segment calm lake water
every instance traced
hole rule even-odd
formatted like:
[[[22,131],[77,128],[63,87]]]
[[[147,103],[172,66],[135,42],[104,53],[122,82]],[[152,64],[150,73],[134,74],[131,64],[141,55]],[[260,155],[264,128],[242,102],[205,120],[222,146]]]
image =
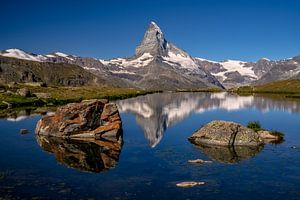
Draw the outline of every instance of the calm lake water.
[[[170,199],[300,199],[300,148],[290,148],[294,146],[300,147],[300,101],[286,100],[274,100],[267,98],[249,96],[241,97],[224,93],[164,93],[148,95],[116,102],[120,110],[124,132],[124,143],[120,154],[93,143],[55,140],[44,140],[35,137],[34,128],[41,115],[25,116],[26,112],[9,118],[0,120],[0,197],[18,199]],[[254,150],[241,152],[237,150],[206,148],[192,145],[187,139],[197,129],[212,120],[229,120],[241,123],[245,125],[250,121],[259,120],[265,129],[275,129],[285,133],[285,141],[279,145],[269,144]],[[205,181],[206,185],[190,188],[178,188],[175,184],[182,181]],[[190,159],[199,159],[214,161],[203,165],[194,165],[186,162]],[[24,136],[20,134],[20,128],[27,128],[30,132]]]

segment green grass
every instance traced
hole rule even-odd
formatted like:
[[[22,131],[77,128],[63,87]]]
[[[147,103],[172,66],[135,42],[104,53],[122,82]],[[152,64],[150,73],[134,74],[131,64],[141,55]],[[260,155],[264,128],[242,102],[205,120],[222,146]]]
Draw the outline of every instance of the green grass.
[[[217,92],[223,92],[225,91],[219,88],[195,88],[193,89],[177,89],[176,92],[212,92],[210,93]]]
[[[12,93],[2,92],[0,94],[0,109],[7,108],[7,104],[2,101],[4,101],[12,105],[13,108],[17,107],[36,106],[42,106],[63,105],[72,102],[79,102],[85,99],[106,99],[113,100],[129,98],[156,92],[157,91],[150,91],[140,90],[129,88],[122,88],[100,87],[95,86],[75,87],[37,87],[19,84],[8,89]],[[44,93],[51,97],[49,98],[25,97],[15,94],[17,90],[24,87],[30,89],[31,93]]]
[[[256,132],[260,131],[264,130],[266,130],[262,128],[260,122],[258,121],[250,121],[249,123],[248,121],[247,127],[255,131]],[[271,130],[273,131],[269,131],[271,135],[275,136],[279,137],[278,138],[277,142],[283,141],[284,137],[285,134],[281,132],[276,130]],[[276,144],[276,141],[275,142]]]
[[[292,80],[284,80],[276,81],[261,85],[253,86],[244,86],[237,88],[235,88],[228,91],[234,92],[240,94],[251,94],[256,93],[271,94],[275,94],[284,95],[285,97],[292,98],[300,98],[300,79],[296,79]]]
[[[279,139],[283,139],[283,138],[285,134],[281,132],[276,130],[272,130],[271,132],[270,130],[270,134],[274,135],[275,136],[279,137]]]
[[[256,132],[261,131],[259,130],[263,130],[259,121],[250,121],[247,125],[247,127],[255,131]]]
[[[7,108],[8,105],[5,103],[3,102],[6,102],[12,105],[12,107],[18,107],[23,106],[21,107],[28,106],[41,106],[45,104],[42,100],[37,98],[31,97],[23,97],[18,95],[12,94],[8,94],[0,93],[0,109]]]

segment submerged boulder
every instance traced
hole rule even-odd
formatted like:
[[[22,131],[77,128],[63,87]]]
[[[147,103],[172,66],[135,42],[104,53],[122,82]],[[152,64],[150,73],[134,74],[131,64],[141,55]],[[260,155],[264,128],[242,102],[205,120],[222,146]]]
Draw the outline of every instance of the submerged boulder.
[[[263,141],[259,134],[254,131],[253,130],[242,125],[234,122],[224,121],[212,121],[201,128],[192,135],[189,139],[191,143],[198,144],[214,145],[229,146],[235,145],[244,146],[255,146],[262,145]]]
[[[50,136],[73,139],[89,138],[96,139],[103,139],[111,141],[116,142],[122,143],[122,126],[121,121],[118,110],[116,104],[107,102],[109,101],[104,99],[102,100],[85,100],[79,103],[71,103],[59,108],[54,114],[45,116],[37,123],[36,128],[36,134],[44,136]]]
[[[212,163],[212,161],[208,161],[200,159],[197,159],[193,160],[188,160],[188,163],[195,164],[201,164],[208,163]]]
[[[176,184],[177,187],[188,188],[200,185],[204,185],[205,183],[206,182],[191,181],[184,181],[186,182],[181,182]]]

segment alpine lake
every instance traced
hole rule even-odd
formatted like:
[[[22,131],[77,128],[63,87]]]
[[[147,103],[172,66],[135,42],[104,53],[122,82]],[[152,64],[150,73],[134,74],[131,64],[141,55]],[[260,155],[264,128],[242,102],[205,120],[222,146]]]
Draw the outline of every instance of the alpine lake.
[[[109,148],[93,143],[59,139],[45,140],[35,135],[36,124],[43,115],[35,114],[35,110],[23,110],[14,112],[0,120],[0,199],[160,199],[260,199],[300,199],[300,101],[295,99],[281,99],[253,96],[239,96],[227,93],[183,93],[158,93],[122,100],[116,101],[122,120],[124,142],[121,151],[112,153]],[[279,144],[267,144],[259,148],[250,150],[222,148],[215,148],[207,146],[195,146],[187,140],[196,130],[212,120],[224,120],[237,122],[246,125],[250,121],[259,121],[264,128],[271,130],[277,130],[285,133],[284,141]],[[180,188],[175,185],[184,181],[202,181],[206,184],[188,188]],[[200,165],[187,163],[192,159],[201,159],[213,162]],[[28,129],[28,134],[20,134],[20,129]]]

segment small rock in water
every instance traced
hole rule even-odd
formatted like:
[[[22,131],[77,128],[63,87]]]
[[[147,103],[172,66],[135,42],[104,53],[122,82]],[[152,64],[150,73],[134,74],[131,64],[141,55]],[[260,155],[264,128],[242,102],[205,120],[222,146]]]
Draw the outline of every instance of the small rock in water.
[[[20,129],[20,134],[27,134],[28,133],[28,129]]]
[[[300,146],[293,146],[290,148],[296,149],[300,149]]]
[[[192,181],[188,181],[186,182],[181,182],[176,184],[177,187],[181,187],[186,188],[193,187],[199,185],[203,185],[206,183],[204,182],[200,182]]]
[[[197,159],[193,160],[188,160],[189,163],[196,164],[201,164],[208,163],[212,163],[212,161],[207,161],[200,159]]]

